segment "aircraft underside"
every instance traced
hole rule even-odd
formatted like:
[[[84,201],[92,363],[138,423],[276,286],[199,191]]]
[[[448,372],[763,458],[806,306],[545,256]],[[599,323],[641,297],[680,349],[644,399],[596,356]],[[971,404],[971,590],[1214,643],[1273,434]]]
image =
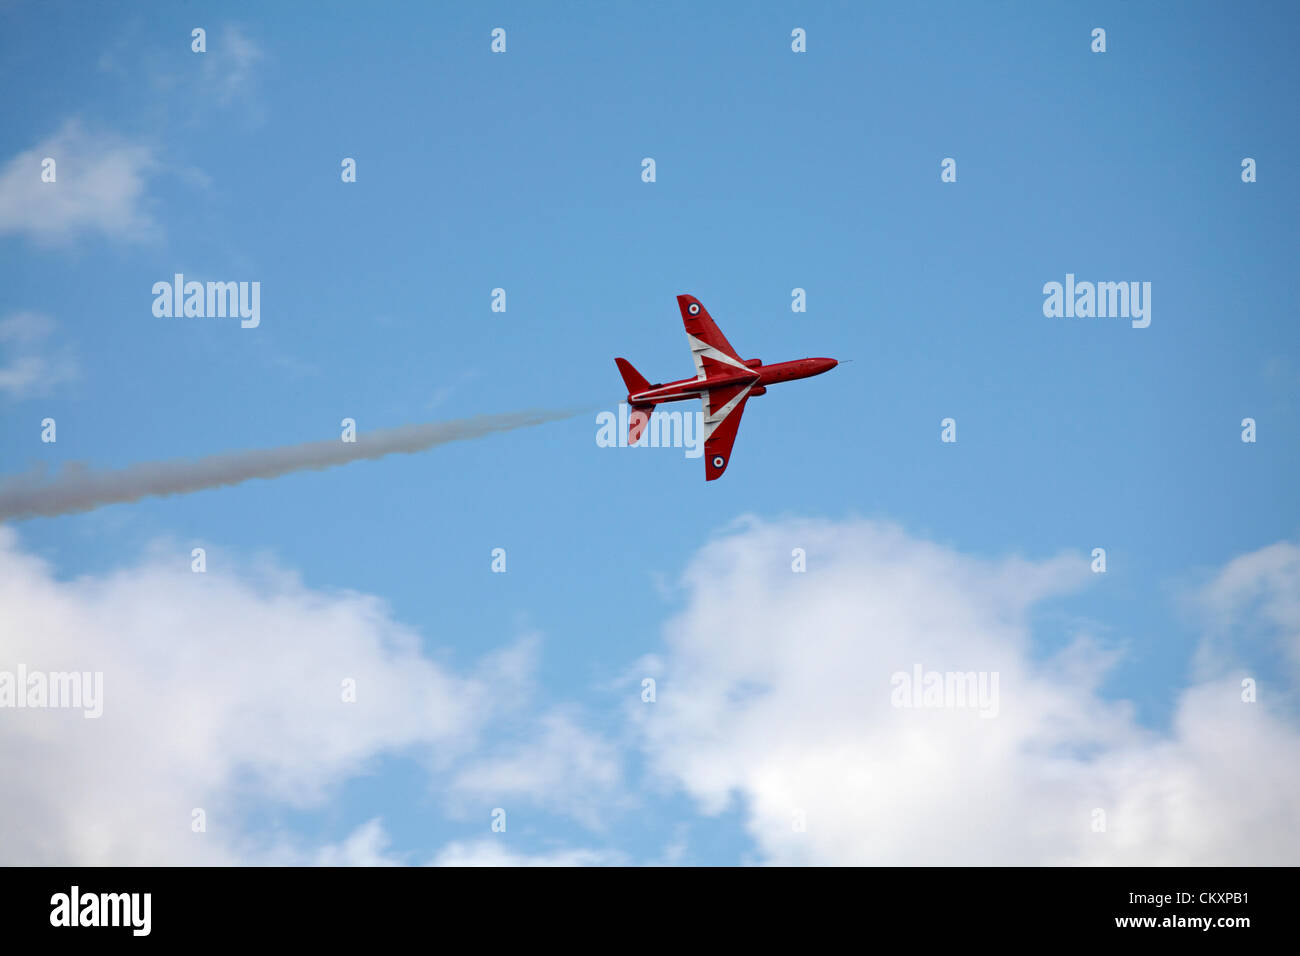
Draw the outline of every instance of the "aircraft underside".
[[[652,385],[625,359],[617,358],[616,363],[628,388],[627,400],[632,409],[629,425],[629,444],[639,441],[655,405],[698,398],[703,404],[705,447],[706,481],[716,480],[726,470],[745,405],[749,398],[765,394],[769,385],[823,373],[836,366],[836,360],[827,358],[808,358],[766,366],[758,359],[742,360],[698,300],[691,295],[679,295],[677,299],[697,373],[696,378]]]

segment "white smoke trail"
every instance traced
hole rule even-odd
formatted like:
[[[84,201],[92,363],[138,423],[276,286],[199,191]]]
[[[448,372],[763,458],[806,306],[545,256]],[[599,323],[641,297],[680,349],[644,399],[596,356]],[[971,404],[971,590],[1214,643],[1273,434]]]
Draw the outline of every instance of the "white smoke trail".
[[[416,453],[448,442],[468,440],[491,434],[568,418],[583,410],[537,410],[484,416],[357,433],[355,442],[325,440],[288,446],[218,454],[195,459],[141,463],[114,470],[95,471],[82,466],[65,466],[57,477],[49,478],[39,471],[0,481],[0,520],[75,513],[114,503],[131,502],[144,497],[181,494],[235,484],[256,478],[272,478],[299,470],[322,469],[364,459],[373,459],[396,453]]]

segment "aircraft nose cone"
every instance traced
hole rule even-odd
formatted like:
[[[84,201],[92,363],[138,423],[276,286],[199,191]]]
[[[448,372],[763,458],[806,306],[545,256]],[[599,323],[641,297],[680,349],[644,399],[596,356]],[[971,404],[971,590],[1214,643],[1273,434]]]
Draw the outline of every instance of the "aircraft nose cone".
[[[827,371],[828,371],[838,365],[838,361],[830,358],[821,358],[816,360],[817,364],[816,366],[818,374]]]

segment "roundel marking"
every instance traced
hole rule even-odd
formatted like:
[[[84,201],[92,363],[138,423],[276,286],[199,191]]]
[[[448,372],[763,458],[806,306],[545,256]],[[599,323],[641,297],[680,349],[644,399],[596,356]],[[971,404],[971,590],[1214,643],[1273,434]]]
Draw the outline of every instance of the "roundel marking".
[[[691,303],[688,307],[689,314],[694,315],[698,314],[700,310],[700,307],[698,303]]]
[[[712,461],[715,468],[722,468],[725,463],[725,458],[719,455],[714,457]]]

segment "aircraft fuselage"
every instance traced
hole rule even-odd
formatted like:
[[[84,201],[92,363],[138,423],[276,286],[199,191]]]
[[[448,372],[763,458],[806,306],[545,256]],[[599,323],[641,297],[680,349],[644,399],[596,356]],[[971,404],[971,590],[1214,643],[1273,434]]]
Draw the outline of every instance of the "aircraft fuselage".
[[[762,395],[769,385],[815,376],[836,367],[838,360],[822,357],[812,357],[766,365],[756,364],[744,372],[738,370],[712,375],[705,379],[693,378],[655,385],[648,389],[628,394],[628,403],[634,405],[650,405],[699,398],[704,391],[738,385],[752,385],[751,395]]]

